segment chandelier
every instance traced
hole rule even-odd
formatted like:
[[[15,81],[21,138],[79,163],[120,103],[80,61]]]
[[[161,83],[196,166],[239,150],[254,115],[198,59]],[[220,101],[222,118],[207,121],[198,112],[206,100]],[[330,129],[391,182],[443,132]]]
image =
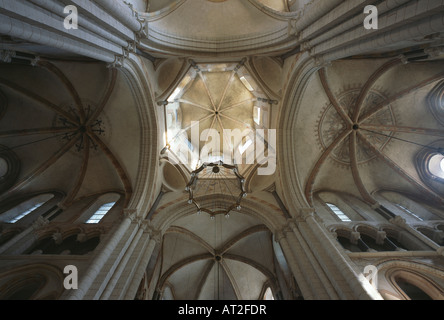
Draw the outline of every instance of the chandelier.
[[[204,163],[197,169],[191,173],[191,178],[185,189],[189,195],[188,204],[194,204],[199,215],[204,212],[209,214],[212,219],[217,215],[224,215],[227,219],[232,210],[241,211],[241,200],[247,196],[245,189],[245,178],[239,173],[237,165],[228,165],[220,161],[218,162]]]

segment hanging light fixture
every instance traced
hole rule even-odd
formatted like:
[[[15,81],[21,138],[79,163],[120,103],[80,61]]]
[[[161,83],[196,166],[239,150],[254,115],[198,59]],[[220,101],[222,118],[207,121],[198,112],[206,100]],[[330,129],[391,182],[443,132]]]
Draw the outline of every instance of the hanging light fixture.
[[[204,163],[197,169],[191,173],[191,178],[185,189],[189,195],[188,204],[194,204],[199,215],[204,212],[209,214],[213,220],[217,214],[222,214],[228,218],[231,211],[236,210],[241,211],[241,200],[247,196],[245,188],[245,178],[239,172],[237,165],[228,165],[220,161],[218,162]]]

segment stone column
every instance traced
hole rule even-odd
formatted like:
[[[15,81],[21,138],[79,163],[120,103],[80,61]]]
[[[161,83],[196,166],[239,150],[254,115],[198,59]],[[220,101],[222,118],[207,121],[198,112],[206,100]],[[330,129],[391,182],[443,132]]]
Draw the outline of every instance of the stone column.
[[[49,222],[48,220],[40,216],[32,225],[21,232],[0,247],[0,254],[10,255],[21,254],[31,245],[37,240],[36,232],[34,231],[48,224]]]
[[[78,289],[71,292],[67,298],[69,300],[81,300],[85,295],[90,288],[93,283],[96,279],[99,273],[116,247],[123,237],[127,231],[136,215],[136,211],[125,211],[125,217],[115,232],[112,233],[109,240],[97,256],[95,257],[87,271],[85,275],[79,275],[80,281]]]
[[[318,261],[306,242],[302,235],[298,229],[297,224],[294,219],[289,220],[289,225],[296,240],[300,245],[303,251],[298,254],[298,256],[304,256],[306,257],[304,269],[309,271],[308,278],[311,279],[310,283],[318,288],[318,298],[323,299],[338,299],[339,297]],[[316,285],[313,283],[316,282]]]
[[[326,233],[329,232],[316,221],[313,208],[301,209],[301,216],[306,222],[308,227],[306,232],[316,237],[318,243],[314,247],[318,256],[321,260],[323,267],[327,267],[326,272],[331,279],[336,288],[340,290],[340,293],[343,299],[357,299],[362,300],[375,299],[379,300],[383,298],[377,291],[365,278],[363,274],[359,274],[352,268],[353,262],[338,249],[338,245],[333,238]],[[322,243],[322,246],[318,245]]]
[[[137,233],[131,240],[131,244],[125,251],[123,256],[120,260],[117,267],[113,273],[111,278],[108,282],[105,290],[100,296],[100,300],[108,300],[120,279],[121,279],[122,274],[128,266],[127,264],[132,255],[135,250],[136,246],[139,245],[139,241],[142,236],[144,232],[144,229],[140,227],[140,223]]]
[[[308,283],[301,271],[301,269],[295,257],[286,237],[285,231],[280,231],[275,235],[276,240],[280,245],[281,247],[287,262],[295,278],[305,300],[312,300],[315,298],[309,284]]]
[[[145,271],[149,263],[156,245],[160,245],[161,240],[161,236],[160,232],[148,227],[146,231],[145,231],[148,235],[148,237],[143,245],[142,250],[143,255],[141,256],[140,261],[136,264],[137,268],[130,283],[126,292],[123,298],[126,300],[130,300],[134,299],[138,289],[140,283],[145,273]]]

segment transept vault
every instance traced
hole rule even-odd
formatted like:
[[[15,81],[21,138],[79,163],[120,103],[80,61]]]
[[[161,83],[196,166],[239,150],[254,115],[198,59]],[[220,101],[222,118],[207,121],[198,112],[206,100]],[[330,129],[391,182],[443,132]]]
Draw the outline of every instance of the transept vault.
[[[0,2],[0,300],[443,300],[444,290],[444,1],[396,0],[17,0]],[[216,309],[198,309],[188,303],[181,312],[215,314]],[[264,309],[249,305],[249,311]]]

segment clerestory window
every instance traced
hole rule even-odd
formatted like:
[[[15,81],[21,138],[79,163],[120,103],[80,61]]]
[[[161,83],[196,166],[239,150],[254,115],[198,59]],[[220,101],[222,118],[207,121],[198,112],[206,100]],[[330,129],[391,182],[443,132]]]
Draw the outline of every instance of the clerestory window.
[[[44,194],[37,196],[23,202],[17,206],[13,208],[2,214],[2,218],[0,220],[8,223],[15,223],[27,216],[42,206],[54,197],[54,194]]]
[[[343,222],[350,222],[351,220],[344,212],[335,205],[330,203],[326,203],[326,204],[335,215]]]
[[[103,218],[112,208],[116,203],[117,202],[111,202],[101,205],[100,207],[86,222],[86,223],[91,224],[96,224],[100,222]]]

